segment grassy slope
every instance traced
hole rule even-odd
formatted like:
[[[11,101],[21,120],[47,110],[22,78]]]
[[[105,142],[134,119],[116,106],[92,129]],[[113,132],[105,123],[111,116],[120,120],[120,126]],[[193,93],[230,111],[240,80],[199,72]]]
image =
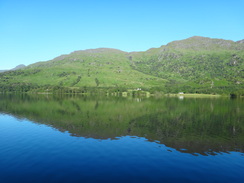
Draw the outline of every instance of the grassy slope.
[[[41,62],[33,64],[22,70],[18,72],[10,72],[7,74],[9,77],[8,82],[13,83],[15,82],[34,83],[41,85],[46,84],[73,87],[82,87],[80,86],[94,87],[98,85],[101,87],[118,87],[135,88],[139,87],[160,86],[164,86],[165,80],[160,78],[139,72],[140,71],[132,70],[131,68],[127,53],[118,50],[110,49],[95,49],[93,50],[80,51],[74,52],[68,55],[64,55],[56,58],[51,61],[45,62]],[[16,75],[19,77],[14,77]]]
[[[148,50],[148,51],[141,54],[135,53],[131,55],[134,64],[134,68],[143,72],[149,74],[169,80],[169,85],[174,84],[178,86],[189,86],[197,88],[202,87],[209,88],[227,86],[237,86],[243,89],[244,79],[244,44],[231,41],[198,37],[193,37],[185,40],[172,42],[167,45],[160,48]]]
[[[109,49],[101,48],[74,52],[68,55],[62,55],[50,61],[35,63],[21,70],[8,72],[0,74],[0,84],[10,85],[14,83],[32,83],[40,85],[47,85],[73,87],[81,87],[85,86],[90,87],[113,87],[136,88],[141,87],[148,88],[155,87],[166,88],[165,92],[175,92],[184,91],[194,93],[201,88],[205,88],[207,93],[211,93],[215,90],[217,94],[222,90],[239,90],[243,90],[244,86],[244,43],[218,39],[214,39],[199,37],[193,37],[188,39],[180,41],[175,41],[159,48],[154,48],[144,52],[135,52],[129,53],[114,49]]]

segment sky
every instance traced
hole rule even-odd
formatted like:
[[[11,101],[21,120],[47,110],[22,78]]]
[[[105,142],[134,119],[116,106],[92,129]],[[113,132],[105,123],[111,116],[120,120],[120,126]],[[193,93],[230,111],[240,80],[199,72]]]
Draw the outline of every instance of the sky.
[[[144,51],[153,47],[159,47],[175,40],[180,40],[195,36],[200,36],[225,39],[236,41],[244,39],[244,0],[0,0],[0,70],[10,69],[20,64],[28,65],[40,61],[46,61],[63,54],[67,54],[76,50],[80,50],[105,47],[110,48],[114,48],[129,52],[134,51]]]

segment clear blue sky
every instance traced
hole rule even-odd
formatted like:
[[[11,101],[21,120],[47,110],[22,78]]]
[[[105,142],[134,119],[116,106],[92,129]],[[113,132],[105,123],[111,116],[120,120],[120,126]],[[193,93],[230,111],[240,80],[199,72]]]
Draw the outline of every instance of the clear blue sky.
[[[0,70],[12,68],[19,64],[30,64],[39,61],[46,61],[62,54],[67,54],[73,51],[94,48],[103,47],[116,48],[125,51],[144,51],[152,47],[159,47],[166,44],[171,41],[184,39],[195,35],[216,38],[228,39],[236,41],[244,38],[244,0],[65,0],[0,0]]]

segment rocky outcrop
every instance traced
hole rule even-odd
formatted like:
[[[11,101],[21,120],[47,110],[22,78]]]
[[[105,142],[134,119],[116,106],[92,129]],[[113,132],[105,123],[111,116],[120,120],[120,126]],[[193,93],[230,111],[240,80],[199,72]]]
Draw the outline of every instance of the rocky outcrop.
[[[237,41],[237,43],[242,43],[243,44],[244,43],[244,39]]]

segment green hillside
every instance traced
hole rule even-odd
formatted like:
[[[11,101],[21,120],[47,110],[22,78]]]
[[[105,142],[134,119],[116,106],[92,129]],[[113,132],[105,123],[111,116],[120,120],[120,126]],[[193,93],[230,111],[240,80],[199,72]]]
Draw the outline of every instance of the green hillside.
[[[242,41],[236,42],[218,39],[213,39],[201,37],[193,37],[185,40],[172,42],[165,46],[158,48],[149,50],[141,54],[136,53],[132,55],[133,64],[133,68],[142,72],[162,78],[166,79],[169,81],[166,85],[166,90],[170,92],[184,91],[192,93],[198,92],[201,93],[225,93],[238,92],[243,94],[244,82],[244,45]]]
[[[209,93],[228,94],[233,93],[243,95],[244,81],[244,45],[243,41],[235,42],[227,40],[205,38],[203,37],[192,37],[185,40],[172,42],[159,48],[150,49],[144,52],[135,52],[129,53],[114,49],[104,48],[76,51],[66,55],[62,55],[49,61],[36,63],[19,70],[0,73],[0,86],[2,91],[38,91],[43,88],[51,90],[59,90],[63,88],[69,89],[88,88],[123,88],[123,90],[141,88],[145,90],[155,91],[156,90],[166,93],[177,93],[181,91],[191,93]]]
[[[93,49],[82,51],[77,51],[67,55],[63,55],[46,62],[41,62],[30,65],[24,69],[21,70],[8,72],[1,75],[1,84],[14,85],[22,83],[42,86],[47,85],[63,87],[116,87],[132,88],[156,86],[164,86],[167,80],[140,72],[131,68],[131,64],[128,58],[128,53],[119,50],[111,49],[101,48],[99,49]]]

